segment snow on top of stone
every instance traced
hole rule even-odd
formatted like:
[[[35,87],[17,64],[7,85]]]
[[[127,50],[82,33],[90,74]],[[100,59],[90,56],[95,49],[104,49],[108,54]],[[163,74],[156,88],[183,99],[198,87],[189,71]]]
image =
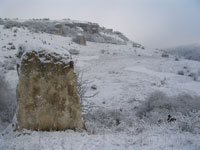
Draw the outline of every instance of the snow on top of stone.
[[[26,57],[28,53],[32,53],[33,52],[38,55],[41,62],[46,63],[51,63],[49,62],[55,63],[59,63],[68,64],[71,60],[71,56],[67,50],[61,49],[55,49],[54,47],[47,45],[40,45],[24,44],[20,44],[18,49],[17,58],[17,64],[21,65],[21,60],[25,57]],[[49,57],[52,57],[58,61],[55,62],[51,59],[45,59]],[[40,55],[38,54],[42,54],[42,58]]]
[[[63,51],[62,49],[58,50],[56,50],[52,47],[47,45],[37,46],[39,45],[27,44],[20,44],[18,50],[18,51],[16,55],[17,57],[16,62],[19,67],[17,68],[18,72],[19,75],[21,71],[21,63],[23,59],[28,59],[29,62],[36,60],[32,58],[30,59],[28,58],[28,54],[31,53],[33,53],[39,59],[41,63],[52,63],[56,65],[57,64],[66,64],[68,65],[72,60],[71,56],[67,50]]]

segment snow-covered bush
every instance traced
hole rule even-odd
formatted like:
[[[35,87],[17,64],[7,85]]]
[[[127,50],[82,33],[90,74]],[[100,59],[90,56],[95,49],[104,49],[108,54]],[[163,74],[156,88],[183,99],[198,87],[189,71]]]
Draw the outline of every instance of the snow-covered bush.
[[[97,133],[107,131],[112,131],[114,130],[119,132],[122,131],[126,130],[129,127],[131,127],[133,122],[134,122],[130,116],[123,112],[119,110],[115,109],[109,109],[101,108],[97,108],[97,109],[92,111],[88,113],[83,115],[83,116],[88,132],[93,133]]]
[[[194,96],[187,94],[181,94],[177,96],[173,96],[169,97],[165,93],[158,91],[157,91],[153,93],[147,98],[147,101],[140,105],[136,114],[136,116],[137,116],[147,124],[159,125],[159,127],[162,123],[163,127],[165,125],[171,128],[182,131],[187,132],[196,133],[200,133],[200,97]]]
[[[190,73],[188,76],[192,77],[194,81],[199,81],[200,79],[200,69],[196,72]]]
[[[179,119],[177,124],[179,129],[182,131],[193,133],[198,133],[199,135],[200,131],[200,110],[198,113],[193,113],[192,111],[189,115],[185,116],[182,116],[184,115],[179,114]]]
[[[9,122],[7,123],[11,122],[15,112],[16,108],[16,103],[14,91],[10,88],[8,84],[5,80],[4,76],[1,73],[0,76],[0,118],[2,122]]]
[[[118,110],[110,110],[102,109],[98,109],[90,113],[85,116],[86,120],[90,121],[96,124],[98,128],[99,127],[105,127],[109,128],[113,126],[118,126],[120,124],[123,117],[122,113]]]
[[[107,132],[116,132],[127,131],[132,129],[136,129],[143,128],[143,124],[144,124],[143,120],[135,116],[133,112],[129,110],[117,109],[109,109],[101,107],[97,107],[88,113],[83,115],[84,120],[86,125],[87,130],[92,133],[97,133],[106,131]]]
[[[3,66],[5,70],[14,70],[16,65],[16,59],[14,58],[10,58],[6,60],[5,59]]]
[[[165,58],[168,58],[170,56],[166,53],[162,53],[162,55],[161,56]]]
[[[2,18],[0,18],[0,25],[4,25],[4,22]]]
[[[179,57],[184,57],[186,59],[200,61],[200,44],[198,43],[193,43],[195,44],[191,44],[177,47],[173,49],[167,51],[170,52],[172,54],[173,54]]]
[[[164,93],[160,91],[157,91],[153,93],[147,98],[147,101],[140,106],[138,111],[137,114],[138,116],[143,117],[148,116],[148,118],[154,118],[157,122],[159,118],[160,119],[167,119],[168,115],[175,115],[178,113],[180,113],[184,115],[188,115],[191,112],[196,112],[200,111],[200,97],[194,96],[187,94],[184,93],[177,96],[171,97],[168,96]]]
[[[23,26],[23,24],[19,22],[15,21],[11,21],[11,20],[6,21],[4,20],[5,21],[4,24],[4,29],[10,29],[14,27],[18,27],[19,28]]]

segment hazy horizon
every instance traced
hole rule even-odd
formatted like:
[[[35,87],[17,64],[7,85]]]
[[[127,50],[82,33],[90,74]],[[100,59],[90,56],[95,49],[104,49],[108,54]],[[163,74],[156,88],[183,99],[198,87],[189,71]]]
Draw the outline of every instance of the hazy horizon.
[[[40,18],[60,19],[67,18],[74,20],[88,21],[97,23],[101,26],[119,31],[123,33],[132,40],[149,47],[167,48],[196,42],[200,42],[200,1],[196,0],[164,0],[166,1],[158,0],[103,0],[99,1],[95,0],[85,0],[84,2],[79,0],[42,0],[44,1],[36,0],[14,0],[16,1],[8,0],[0,0],[0,18],[19,18],[23,19]]]

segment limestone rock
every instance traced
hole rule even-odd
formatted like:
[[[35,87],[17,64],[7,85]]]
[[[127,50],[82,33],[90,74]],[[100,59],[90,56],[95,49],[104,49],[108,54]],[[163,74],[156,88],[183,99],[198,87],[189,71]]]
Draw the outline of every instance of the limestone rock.
[[[86,39],[84,35],[80,34],[79,34],[72,40],[76,43],[82,45],[86,45]]]
[[[77,90],[76,82],[77,78],[74,72],[73,62],[71,61],[69,55],[63,56],[56,53],[48,53],[44,50],[37,51],[33,50],[28,52],[23,53],[21,60],[19,76],[19,82],[17,88],[17,97],[18,109],[17,113],[18,127],[20,131],[22,129],[43,130],[47,131],[52,130],[59,130],[74,129],[76,128],[81,129],[85,129],[81,114],[80,101]]]

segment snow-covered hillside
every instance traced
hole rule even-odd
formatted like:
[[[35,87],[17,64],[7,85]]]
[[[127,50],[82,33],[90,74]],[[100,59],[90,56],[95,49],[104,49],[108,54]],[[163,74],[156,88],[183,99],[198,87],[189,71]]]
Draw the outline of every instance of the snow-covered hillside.
[[[19,150],[23,149],[28,150],[45,150],[50,149],[63,150],[67,149],[80,150],[78,149],[89,150],[113,150],[131,150],[135,149],[150,150],[172,150],[200,150],[200,97],[200,62],[183,59],[178,59],[174,56],[162,57],[163,51],[147,48],[140,48],[128,40],[123,45],[98,42],[91,42],[87,41],[87,46],[82,46],[72,42],[72,37],[68,37],[40,32],[36,33],[26,27],[22,28],[14,27],[6,29],[0,24],[0,70],[14,91],[18,81],[18,77],[16,69],[16,53],[20,45],[31,45],[34,47],[44,47],[60,53],[66,53],[70,52],[75,63],[75,69],[83,74],[83,80],[87,80],[89,84],[89,88],[86,94],[87,96],[96,95],[89,98],[84,101],[85,106],[91,106],[83,112],[84,120],[88,131],[67,131],[53,132],[30,131],[26,130],[20,131],[15,131],[15,124],[1,123],[0,146],[0,150],[7,150],[14,149]],[[169,121],[169,115],[176,119],[174,121]],[[112,38],[120,39],[112,34]]]
[[[46,33],[60,35],[69,37],[73,37],[80,33],[84,35],[88,41],[103,43],[122,44],[126,44],[129,40],[128,38],[124,36],[121,32],[115,31],[111,29],[106,29],[105,27],[101,27],[96,23],[72,20],[68,19],[58,20],[40,19],[24,20],[16,20],[4,19],[0,19],[0,25],[4,25],[4,29],[9,29],[13,27],[27,28],[31,31],[36,32],[44,32]]]

